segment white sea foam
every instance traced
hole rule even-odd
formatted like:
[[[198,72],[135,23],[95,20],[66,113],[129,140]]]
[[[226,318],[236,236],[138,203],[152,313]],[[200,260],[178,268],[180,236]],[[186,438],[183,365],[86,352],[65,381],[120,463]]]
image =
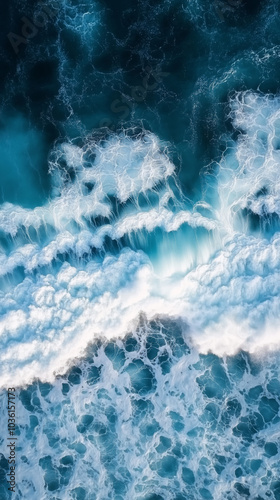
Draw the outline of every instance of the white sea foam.
[[[237,141],[237,147],[232,145],[220,163],[217,180],[219,207],[219,218],[229,233],[236,228],[236,217],[242,209],[246,209],[259,216],[268,218],[273,214],[280,215],[280,183],[279,179],[280,161],[280,98],[256,94],[248,92],[238,93],[231,100],[231,116],[234,127],[242,132]]]
[[[57,230],[61,231],[74,222],[81,227],[85,227],[88,220],[97,216],[110,217],[112,209],[107,196],[112,195],[121,203],[127,202],[130,198],[136,202],[139,195],[155,188],[161,182],[165,182],[174,172],[174,166],[169,160],[166,152],[161,151],[162,146],[159,140],[152,134],[148,134],[142,139],[133,140],[126,137],[114,137],[100,147],[94,140],[89,141],[82,147],[64,143],[57,147],[52,153],[50,163],[50,172],[52,176],[53,192],[53,199],[46,205],[30,210],[7,203],[2,206],[0,212],[0,230],[14,236],[21,227],[27,229],[32,227],[38,230],[41,225],[49,224]],[[70,181],[70,171],[75,171],[75,178],[73,182]]]
[[[279,385],[279,355],[270,355],[258,370],[248,355],[240,355],[233,363],[231,358],[217,359],[212,356],[200,357],[197,351],[179,343],[180,335],[177,323],[158,320],[152,325],[142,320],[142,324],[130,338],[138,343],[132,350],[127,348],[126,342],[119,341],[109,346],[103,343],[90,354],[87,361],[79,363],[80,371],[74,383],[70,373],[45,387],[36,383],[26,391],[17,394],[17,418],[20,423],[20,434],[16,439],[20,451],[17,466],[18,490],[23,498],[34,500],[54,495],[64,498],[72,497],[74,488],[83,488],[88,492],[85,498],[117,498],[117,486],[122,487],[122,498],[142,499],[157,494],[168,500],[172,500],[177,492],[188,498],[199,498],[203,487],[215,500],[232,499],[236,486],[238,469],[246,478],[246,484],[252,498],[265,494],[278,477],[279,452],[269,456],[264,444],[269,443],[276,447],[278,435],[276,389]],[[261,470],[256,474],[248,474],[250,465],[257,462]],[[1,418],[5,418],[6,396],[4,392],[0,396],[3,401]],[[164,372],[162,359],[168,359],[169,370]],[[192,472],[193,480],[189,482],[184,467]],[[138,362],[138,374],[130,370]],[[88,425],[80,425],[88,417],[92,418]],[[169,468],[163,466],[171,456]],[[66,457],[67,467],[62,467]],[[138,391],[134,388],[138,379]],[[152,350],[158,354],[151,357]],[[115,348],[113,354],[108,347]],[[144,387],[147,379],[151,382]],[[261,415],[265,415],[266,424]]]
[[[192,341],[202,353],[211,350],[219,354],[236,352],[240,348],[253,352],[277,347],[280,338],[279,311],[280,240],[279,233],[262,236],[262,232],[251,234],[245,223],[242,210],[246,208],[261,218],[278,213],[279,190],[277,172],[279,165],[277,144],[279,99],[246,92],[235,96],[231,103],[233,125],[244,132],[222,158],[214,178],[217,198],[212,208],[205,199],[191,209],[183,206],[173,164],[169,161],[167,150],[154,135],[148,134],[132,139],[126,136],[113,136],[101,145],[89,138],[82,145],[66,144],[58,145],[50,156],[50,170],[53,181],[52,199],[45,206],[29,210],[5,204],[0,211],[0,228],[14,238],[14,245],[8,253],[3,251],[1,258],[1,275],[13,274],[17,268],[23,268],[25,273],[23,281],[0,294],[1,322],[0,346],[2,359],[0,371],[2,385],[27,383],[37,376],[45,380],[53,380],[54,373],[63,372],[74,357],[82,355],[88,343],[98,336],[113,337],[122,336],[134,326],[141,310],[150,318],[160,313],[180,317],[187,323]],[[145,252],[120,247],[120,253],[103,259],[91,259],[92,248],[104,250],[105,238],[119,242],[126,235],[150,233],[159,227],[169,239],[162,247],[167,253],[162,252],[157,258],[162,261],[160,268],[155,270]],[[172,240],[185,223],[193,231],[202,230],[212,232],[212,247],[193,260],[190,251],[195,237],[182,236],[181,250],[188,262],[182,268],[181,255],[177,260],[168,254]],[[31,227],[38,232],[43,225],[46,229],[46,237],[27,243],[19,231],[23,228],[29,234]],[[94,222],[98,216],[107,217],[106,223],[100,226]],[[62,253],[70,257],[62,266],[57,259]],[[146,199],[146,208],[141,208],[140,195]],[[200,208],[206,208],[210,216],[200,215]],[[119,209],[113,207],[113,198]],[[47,231],[50,225],[54,232]]]

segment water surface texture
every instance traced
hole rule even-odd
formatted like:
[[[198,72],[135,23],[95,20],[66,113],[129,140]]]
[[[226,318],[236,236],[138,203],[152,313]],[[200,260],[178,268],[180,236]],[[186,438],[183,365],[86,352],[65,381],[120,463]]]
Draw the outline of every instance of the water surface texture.
[[[13,0],[1,5],[0,156],[0,407],[3,430],[0,440],[0,500],[240,500],[280,500],[280,79],[279,1],[219,0],[210,2],[203,0],[67,0],[53,1]],[[7,390],[10,386],[16,388],[16,492],[8,490],[7,413]]]

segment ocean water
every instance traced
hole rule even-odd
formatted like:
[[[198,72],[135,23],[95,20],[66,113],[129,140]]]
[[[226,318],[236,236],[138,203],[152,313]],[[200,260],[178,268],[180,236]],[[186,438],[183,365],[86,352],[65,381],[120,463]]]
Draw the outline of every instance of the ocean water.
[[[134,3],[123,0],[44,0],[11,0],[8,6],[1,4],[0,155],[0,404],[2,432],[0,438],[0,500],[240,500],[280,500],[280,60],[279,1],[213,0],[140,0]],[[16,491],[9,488],[7,388],[16,388]]]

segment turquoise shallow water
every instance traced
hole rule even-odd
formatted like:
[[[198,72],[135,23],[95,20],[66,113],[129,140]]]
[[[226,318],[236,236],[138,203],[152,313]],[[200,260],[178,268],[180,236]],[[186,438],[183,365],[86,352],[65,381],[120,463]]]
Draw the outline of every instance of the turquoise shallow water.
[[[26,2],[12,1],[7,9],[1,8],[1,54],[2,58],[0,140],[0,348],[1,422],[6,430],[6,388],[15,386],[17,406],[16,493],[9,492],[6,434],[0,438],[0,499],[121,500],[279,499],[280,384],[279,380],[280,242],[279,232],[280,198],[279,2],[219,1],[210,4],[201,0],[118,2],[107,0]]]

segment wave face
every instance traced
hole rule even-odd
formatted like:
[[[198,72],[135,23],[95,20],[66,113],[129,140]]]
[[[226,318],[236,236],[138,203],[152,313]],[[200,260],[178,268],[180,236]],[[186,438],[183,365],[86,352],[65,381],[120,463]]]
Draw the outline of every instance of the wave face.
[[[280,499],[279,462],[280,221],[280,130],[278,2],[215,2],[142,1],[136,9],[126,2],[101,1],[13,2],[1,21],[3,76],[1,83],[0,172],[0,351],[1,421],[6,419],[6,388],[17,388],[17,498],[31,499],[122,500]],[[12,498],[7,487],[8,462],[4,439],[0,440],[1,500]]]

